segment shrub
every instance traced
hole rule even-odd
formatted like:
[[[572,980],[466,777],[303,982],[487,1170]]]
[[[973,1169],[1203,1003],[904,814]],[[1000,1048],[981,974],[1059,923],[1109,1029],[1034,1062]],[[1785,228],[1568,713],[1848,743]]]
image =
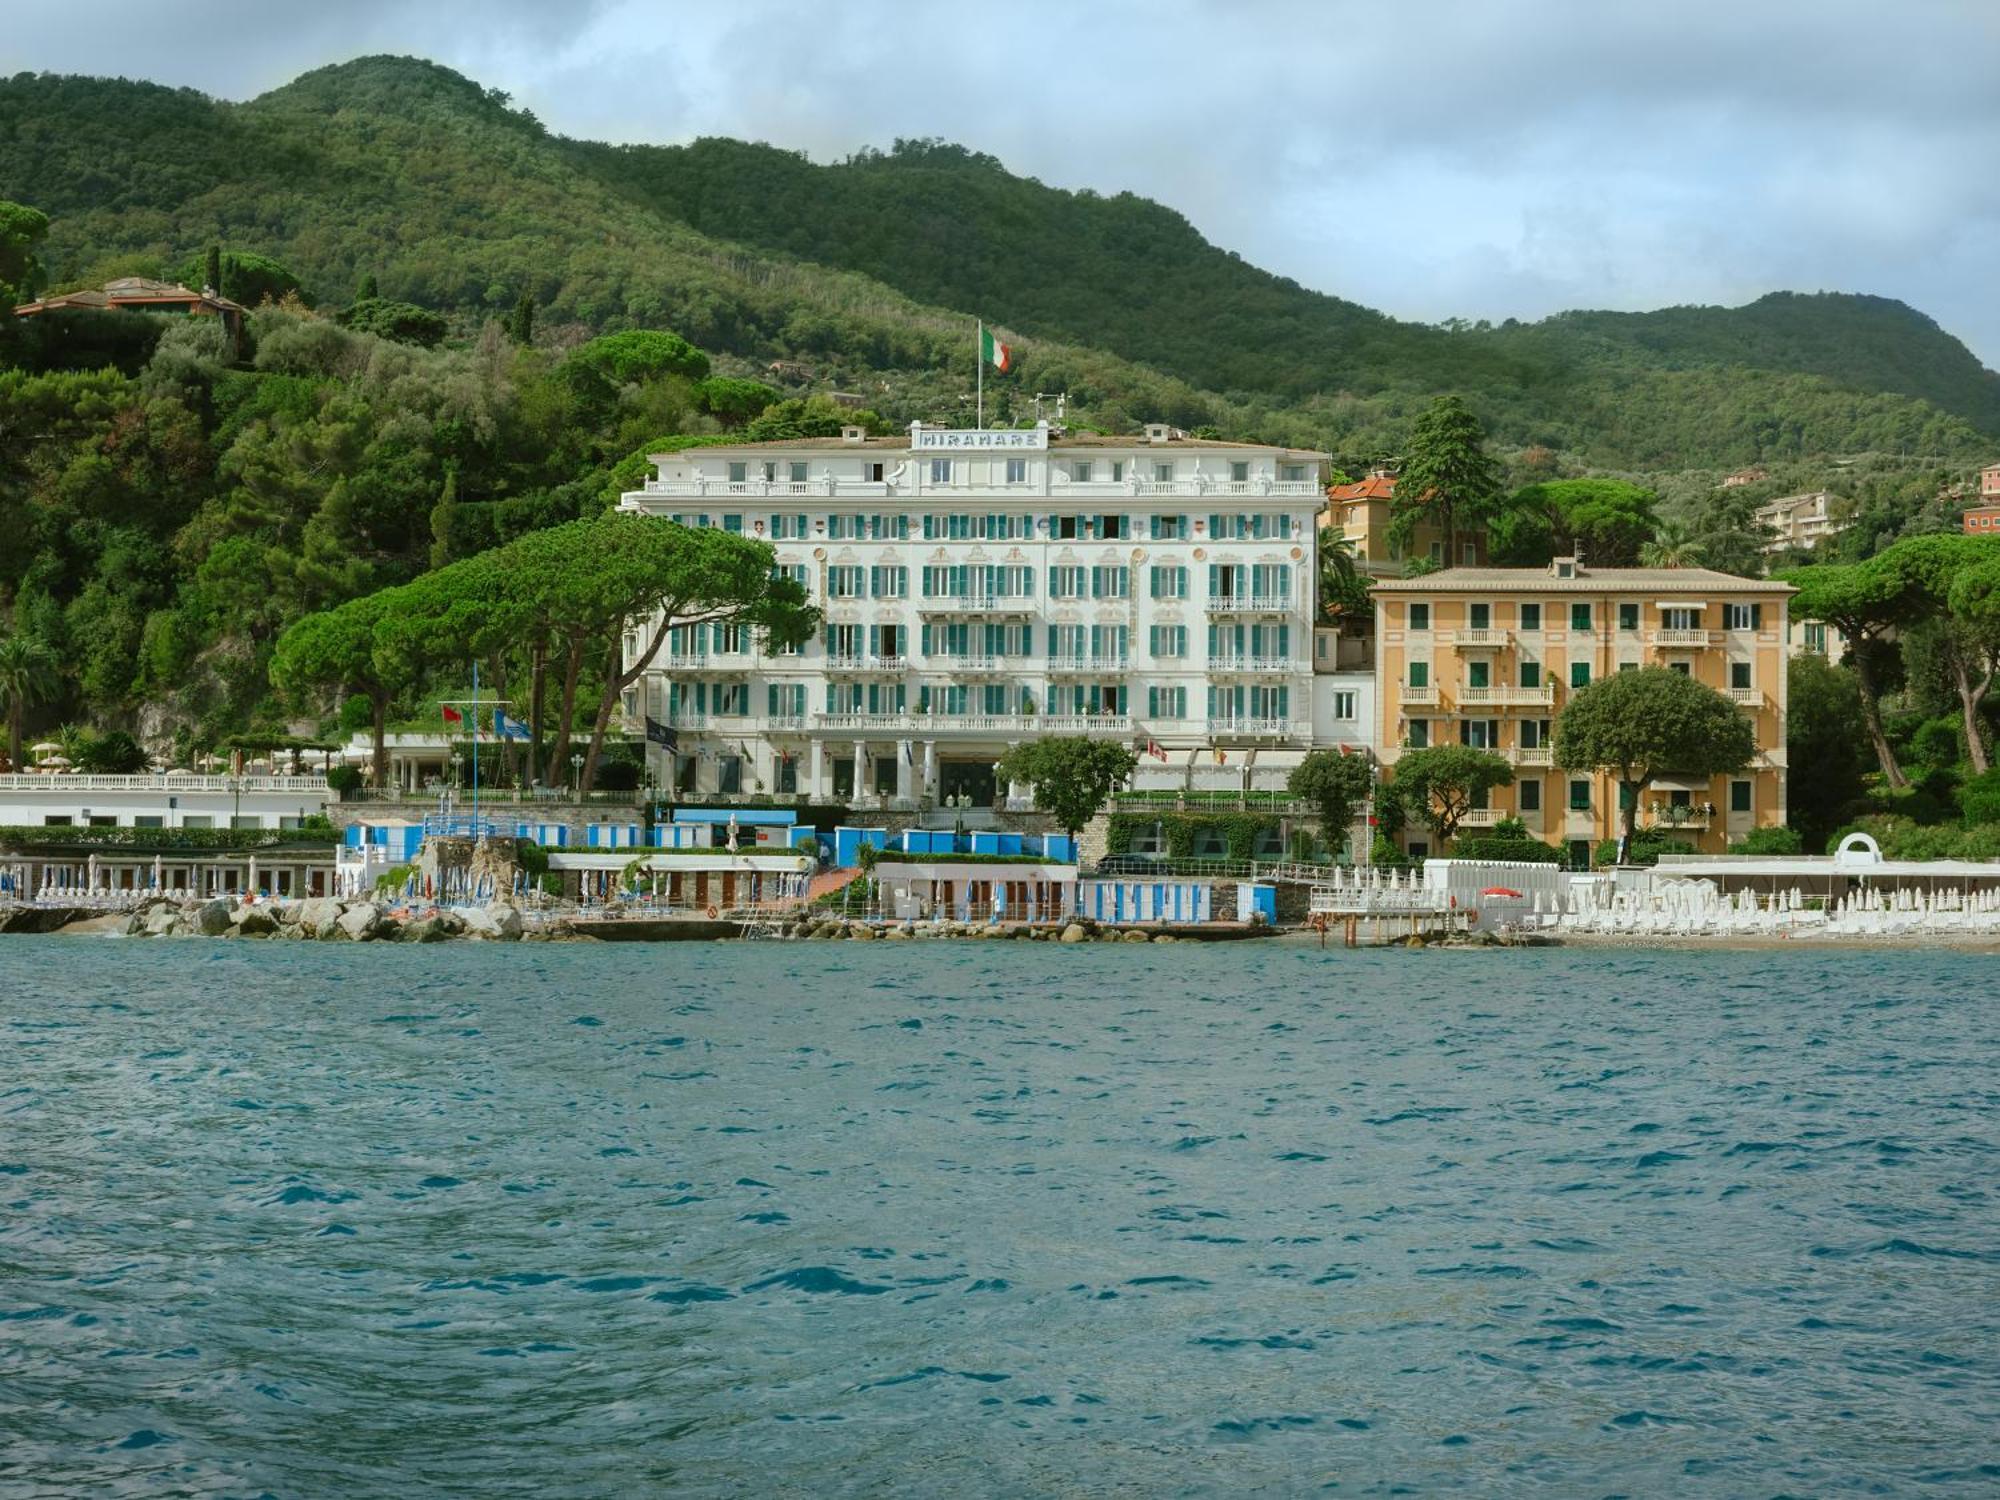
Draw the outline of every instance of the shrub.
[[[532,840],[518,840],[516,844],[516,862],[524,873],[532,877],[541,877],[549,871],[549,858],[547,850]]]
[[[1965,780],[1958,791],[1963,822],[1969,826],[1975,826],[2000,823],[2000,767]]]
[[[123,730],[114,730],[99,736],[95,736],[82,745],[77,760],[77,769],[96,774],[134,774],[145,770],[147,755],[131,734]]]
[[[1765,827],[1752,830],[1740,839],[1730,842],[1729,853],[1772,856],[1801,854],[1803,846],[1799,832],[1789,827]]]
[[[329,769],[325,775],[329,789],[337,796],[345,796],[348,792],[358,789],[362,782],[362,775],[358,768],[340,764]]]
[[[1627,863],[1631,865],[1653,865],[1662,854],[1691,854],[1697,852],[1693,845],[1685,840],[1667,837],[1650,830],[1642,830],[1634,834],[1628,853]],[[1617,839],[1608,837],[1599,844],[1593,855],[1593,865],[1604,866],[1615,864],[1617,860]]]

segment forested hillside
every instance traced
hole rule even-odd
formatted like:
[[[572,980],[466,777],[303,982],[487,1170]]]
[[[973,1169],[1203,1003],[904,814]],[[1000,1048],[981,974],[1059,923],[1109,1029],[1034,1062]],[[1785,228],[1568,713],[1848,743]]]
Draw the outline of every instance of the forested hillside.
[[[710,140],[679,148],[615,148],[557,139],[499,95],[444,69],[410,59],[370,58],[317,71],[244,105],[141,83],[25,75],[0,83],[0,184],[54,221],[42,256],[58,285],[181,267],[213,241],[280,260],[318,302],[344,306],[368,276],[384,296],[443,313],[461,340],[530,294],[545,338],[571,342],[609,328],[674,328],[741,374],[782,359],[800,385],[862,390],[894,420],[954,415],[971,371],[967,320],[980,315],[1017,334],[1022,368],[988,389],[997,411],[1012,416],[1026,392],[1065,389],[1082,419],[1117,428],[1150,416],[1331,449],[1350,461],[1396,450],[1415,410],[1441,389],[1463,393],[1503,445],[1551,447],[1583,464],[1632,472],[1724,468],[1761,459],[1862,451],[1978,459],[2000,440],[2000,379],[1917,312],[1866,296],[1774,296],[1742,308],[1568,314],[1536,324],[1442,329],[1406,324],[1264,273],[1205,241],[1175,212],[1140,199],[1055,191],[962,148],[919,142],[829,167],[768,147]]]

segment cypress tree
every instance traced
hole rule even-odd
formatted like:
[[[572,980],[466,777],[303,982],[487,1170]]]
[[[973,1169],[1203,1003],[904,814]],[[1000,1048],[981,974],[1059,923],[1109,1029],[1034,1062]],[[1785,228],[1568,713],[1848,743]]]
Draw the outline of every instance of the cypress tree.
[[[222,279],[222,261],[219,245],[211,244],[206,251],[204,275],[204,289],[219,294],[223,292]]]
[[[525,346],[532,343],[535,306],[535,299],[531,291],[524,290],[517,301],[508,328],[509,335],[516,343]]]
[[[359,302],[377,298],[379,294],[375,275],[371,271],[363,274],[357,287],[354,301]]]

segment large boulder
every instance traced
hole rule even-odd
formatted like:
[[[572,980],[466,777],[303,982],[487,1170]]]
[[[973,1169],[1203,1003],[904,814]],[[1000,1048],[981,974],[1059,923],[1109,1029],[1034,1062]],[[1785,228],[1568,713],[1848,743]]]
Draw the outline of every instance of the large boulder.
[[[406,922],[401,928],[399,934],[400,941],[412,943],[429,943],[445,941],[451,937],[438,917],[419,917]]]
[[[135,913],[120,912],[68,922],[57,930],[61,936],[129,936],[141,927],[141,918]]]
[[[506,941],[518,940],[522,936],[523,926],[519,911],[509,906],[495,905],[484,907],[462,909],[458,914],[467,936],[476,939]]]
[[[193,921],[194,928],[204,936],[213,937],[221,936],[228,932],[232,924],[230,903],[225,899],[217,898],[205,902],[196,910]]]
[[[278,918],[268,905],[245,906],[236,913],[235,922],[237,931],[244,937],[269,937],[278,930]]]
[[[297,925],[303,934],[310,937],[324,937],[339,931],[338,925],[342,912],[341,902],[330,898],[314,898],[300,904]]]
[[[337,930],[353,941],[365,941],[376,936],[382,925],[383,919],[381,909],[371,902],[364,901],[345,908],[336,920]]]
[[[174,936],[180,929],[181,914],[178,908],[170,904],[163,903],[148,910],[143,919],[142,933],[147,936]]]
[[[1088,940],[1088,936],[1084,928],[1079,924],[1072,922],[1061,931],[1059,941],[1066,944],[1084,942]]]

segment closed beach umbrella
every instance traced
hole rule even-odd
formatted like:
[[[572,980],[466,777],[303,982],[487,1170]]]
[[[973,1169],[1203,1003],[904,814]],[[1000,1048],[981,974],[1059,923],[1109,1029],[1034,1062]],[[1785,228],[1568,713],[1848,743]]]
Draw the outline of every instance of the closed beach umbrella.
[[[60,742],[46,740],[34,744],[29,747],[30,752],[36,755],[54,754],[61,751],[63,747]]]

